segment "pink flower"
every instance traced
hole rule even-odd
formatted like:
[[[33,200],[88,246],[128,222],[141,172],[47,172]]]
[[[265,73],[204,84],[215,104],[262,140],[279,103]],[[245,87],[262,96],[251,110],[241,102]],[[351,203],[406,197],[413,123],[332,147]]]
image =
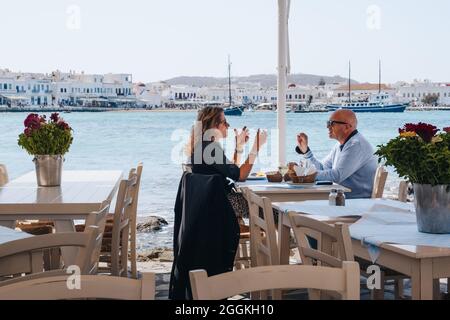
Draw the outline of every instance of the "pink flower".
[[[450,133],[450,127],[445,127],[444,129],[443,127],[443,131],[447,132],[445,133]]]

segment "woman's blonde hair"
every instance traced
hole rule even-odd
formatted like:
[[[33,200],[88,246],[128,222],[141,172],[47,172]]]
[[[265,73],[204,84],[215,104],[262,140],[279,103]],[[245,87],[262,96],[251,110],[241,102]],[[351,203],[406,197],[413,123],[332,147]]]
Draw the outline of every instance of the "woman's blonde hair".
[[[193,153],[198,143],[202,141],[202,138],[207,130],[211,129],[216,128],[220,125],[221,121],[221,115],[223,112],[223,108],[219,107],[205,107],[198,112],[198,113],[195,125],[192,127],[191,132],[190,138],[185,148],[185,152],[187,156],[192,156]]]

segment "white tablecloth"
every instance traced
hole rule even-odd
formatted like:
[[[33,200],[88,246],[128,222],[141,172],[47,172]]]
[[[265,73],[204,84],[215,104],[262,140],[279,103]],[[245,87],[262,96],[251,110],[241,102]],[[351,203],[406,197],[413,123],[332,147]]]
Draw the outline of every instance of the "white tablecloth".
[[[386,211],[386,209],[390,211],[396,211],[412,213],[414,212],[414,206],[410,203],[403,203],[398,201],[381,199],[352,199],[346,201],[346,206],[330,206],[327,200],[314,200],[299,202],[292,202],[274,203],[275,206],[285,213],[292,211],[299,212],[307,214],[334,217],[362,216],[365,212],[371,212]]]
[[[450,234],[431,234],[419,232],[417,227],[415,214],[402,213],[397,211],[389,211],[385,210],[377,212],[371,212],[364,214],[360,220],[350,226],[350,233],[352,238],[363,241],[363,243],[378,246],[383,243],[388,243],[408,245],[420,245],[429,246],[450,248]]]

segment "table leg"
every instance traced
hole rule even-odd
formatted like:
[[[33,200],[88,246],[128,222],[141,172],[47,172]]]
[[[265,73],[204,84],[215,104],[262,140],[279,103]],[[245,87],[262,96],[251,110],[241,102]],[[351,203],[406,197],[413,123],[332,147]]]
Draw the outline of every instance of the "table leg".
[[[421,284],[420,261],[415,260],[411,267],[412,268],[411,277],[411,292],[412,300],[420,300],[421,296]]]
[[[0,221],[0,226],[7,227],[7,228],[14,229],[16,225],[16,220],[10,221],[6,220],[4,221]]]
[[[282,213],[279,214],[278,227],[278,238],[279,236],[278,242],[279,248],[280,264],[283,265],[289,264],[289,252],[290,248],[289,244],[290,236],[290,227],[286,226],[284,223],[284,219],[288,218],[286,214]]]
[[[74,264],[77,256],[78,248],[70,247],[64,247],[66,248],[61,248],[62,257],[64,262],[65,267],[67,267]],[[62,232],[76,232],[73,220],[56,220],[54,221],[55,225],[55,232],[59,233]]]
[[[421,259],[420,262],[420,288],[421,286],[420,291],[421,291],[420,295],[420,299],[423,300],[432,300],[433,298],[433,291],[434,293],[433,286],[432,263],[432,259]]]

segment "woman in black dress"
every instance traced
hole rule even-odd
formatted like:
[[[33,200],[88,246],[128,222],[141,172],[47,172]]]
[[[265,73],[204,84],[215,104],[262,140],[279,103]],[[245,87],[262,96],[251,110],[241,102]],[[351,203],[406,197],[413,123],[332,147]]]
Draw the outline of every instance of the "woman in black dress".
[[[257,136],[246,160],[241,165],[240,163],[245,144],[249,141],[249,131],[245,126],[240,133],[234,129],[235,139],[235,148],[232,162],[227,158],[223,149],[220,143],[220,139],[225,139],[228,135],[229,124],[226,119],[222,108],[218,107],[204,107],[198,114],[197,121],[192,130],[190,142],[187,146],[187,154],[189,155],[193,173],[210,175],[215,174],[219,174],[223,177],[225,189],[229,199],[238,217],[248,217],[248,207],[246,202],[240,193],[233,192],[233,188],[234,184],[230,183],[229,179],[236,181],[245,181],[249,175],[251,171],[260,149],[267,142],[267,132],[258,130]]]

